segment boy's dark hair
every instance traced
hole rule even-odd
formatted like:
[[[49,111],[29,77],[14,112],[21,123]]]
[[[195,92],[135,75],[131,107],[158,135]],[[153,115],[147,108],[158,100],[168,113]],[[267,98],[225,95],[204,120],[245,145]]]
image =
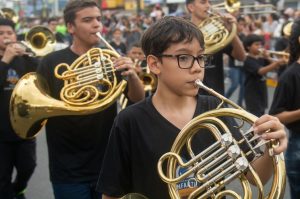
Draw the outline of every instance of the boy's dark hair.
[[[297,60],[299,59],[300,55],[300,43],[299,39],[300,35],[300,20],[298,17],[293,23],[291,33],[289,40],[290,55],[289,58],[289,65],[293,63]]]
[[[57,21],[55,22],[59,21],[56,19],[58,18],[52,17],[48,19],[47,22],[49,24],[53,21]]]
[[[263,42],[263,40],[262,36],[255,34],[251,34],[247,36],[246,36],[243,43],[244,45],[245,50],[248,51],[248,47],[250,47],[253,43],[258,42]]]
[[[196,0],[186,0],[186,5],[187,5],[194,2]]]
[[[133,47],[140,48],[141,48],[141,46],[140,42],[137,42],[131,45],[131,50]]]
[[[196,25],[185,19],[178,17],[168,16],[161,19],[147,29],[143,35],[141,41],[141,45],[144,53],[146,57],[151,54],[155,56],[159,56],[168,48],[173,44],[179,43],[184,41],[191,42],[195,38],[199,42],[200,46],[204,49],[204,40],[203,36],[201,32]]]
[[[68,2],[64,10],[64,20],[66,25],[69,23],[74,24],[75,16],[76,18],[76,13],[81,10],[88,7],[97,7],[100,11],[100,8],[98,4],[93,0],[72,0]]]
[[[239,16],[237,19],[237,22],[246,22],[246,20],[243,16]]]
[[[0,18],[0,26],[10,26],[14,31],[15,29],[15,23],[12,21],[8,19],[4,18]]]
[[[119,28],[114,28],[112,32],[113,35],[114,33],[119,31],[120,32],[123,34],[122,30]]]

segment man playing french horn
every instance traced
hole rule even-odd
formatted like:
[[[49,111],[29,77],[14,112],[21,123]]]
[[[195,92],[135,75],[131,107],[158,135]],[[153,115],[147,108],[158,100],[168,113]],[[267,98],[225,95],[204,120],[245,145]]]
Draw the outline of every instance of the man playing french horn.
[[[246,57],[246,53],[243,47],[243,45],[236,33],[235,34],[229,46],[226,41],[231,33],[232,25],[237,23],[236,18],[229,14],[222,14],[222,17],[218,12],[217,14],[211,11],[211,5],[209,0],[186,0],[186,5],[187,9],[191,15],[191,22],[198,26],[204,34],[205,38],[206,46],[208,45],[208,38],[219,38],[219,40],[212,42],[211,45],[215,48],[211,65],[211,67],[206,70],[206,74],[204,80],[204,84],[221,94],[224,95],[224,81],[223,58],[223,53],[225,53],[239,61],[244,61]],[[201,23],[214,17],[217,17],[216,23],[222,20],[220,24],[222,28],[219,27],[219,30],[215,30],[218,32],[209,32],[215,29],[212,25],[213,20],[207,22],[207,29],[208,33],[206,35],[204,29],[206,29],[204,25],[201,25]],[[206,47],[206,51],[209,49]]]
[[[85,100],[91,97],[96,97],[110,93],[110,88],[115,87],[115,82],[110,82],[106,79],[113,79],[116,75],[118,80],[126,77],[128,81],[125,95],[132,101],[136,102],[144,98],[144,94],[143,87],[134,69],[134,65],[130,58],[121,57],[114,51],[105,50],[93,48],[99,44],[101,35],[97,36],[102,29],[100,8],[94,0],[75,0],[69,1],[64,10],[64,17],[68,32],[73,36],[73,42],[70,47],[49,54],[43,58],[37,72],[44,77],[49,85],[51,96],[57,99],[63,99],[71,103],[73,107],[89,107]],[[95,187],[113,120],[117,113],[116,103],[114,103],[107,108],[99,112],[93,114],[81,116],[61,116],[48,119],[46,126],[47,141],[49,153],[49,158],[50,178],[56,199],[93,199],[100,198],[100,194],[95,192]],[[99,65],[104,66],[109,65],[109,68],[98,68]],[[76,80],[71,79],[74,75],[78,75]],[[57,76],[67,78],[63,80],[58,79]],[[65,95],[61,94],[64,89],[67,90]],[[60,69],[65,69],[64,73],[60,73]],[[91,81],[90,85],[86,84],[87,80]],[[97,85],[98,82],[102,82],[102,85]],[[91,106],[98,102],[92,102]],[[98,89],[97,93],[94,89]]]

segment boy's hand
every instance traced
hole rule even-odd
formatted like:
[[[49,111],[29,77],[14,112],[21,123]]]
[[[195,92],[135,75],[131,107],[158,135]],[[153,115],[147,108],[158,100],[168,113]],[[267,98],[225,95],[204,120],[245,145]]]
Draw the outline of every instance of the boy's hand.
[[[20,47],[21,46],[15,43],[11,43],[13,44],[8,44],[5,50],[3,57],[2,56],[2,61],[8,64],[15,58],[13,57],[20,56],[21,56],[25,54],[25,53],[24,49]]]
[[[130,58],[126,57],[119,57],[121,58],[117,58],[114,62],[114,65],[117,71],[121,71],[121,75],[124,76],[132,77],[133,76],[137,76],[135,69],[134,64]]]
[[[262,139],[267,140],[272,140],[270,139],[278,140],[278,146],[274,147],[274,154],[278,154],[285,151],[287,147],[287,138],[284,126],[279,120],[279,119],[273,116],[267,115],[263,115],[254,122],[253,127],[254,133],[260,135]]]

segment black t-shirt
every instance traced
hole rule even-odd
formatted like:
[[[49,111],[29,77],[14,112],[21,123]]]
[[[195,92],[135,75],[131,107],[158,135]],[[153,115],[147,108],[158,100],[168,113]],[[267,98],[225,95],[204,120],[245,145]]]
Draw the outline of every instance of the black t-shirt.
[[[172,145],[180,130],[166,119],[157,111],[152,103],[152,97],[150,96],[143,101],[133,105],[120,112],[116,118],[113,126],[99,178],[97,190],[107,195],[115,197],[120,197],[128,193],[139,193],[144,195],[149,198],[162,199],[170,198],[168,191],[167,184],[160,179],[157,169],[157,164],[160,157],[171,150]],[[218,103],[217,99],[211,96],[204,96],[198,95],[198,102],[195,110],[194,117],[211,109],[215,109]],[[192,144],[196,143],[197,152],[201,151],[211,145],[214,140],[212,134],[202,131],[195,136]],[[237,139],[241,138],[240,134],[233,130],[232,132]],[[231,120],[226,120],[226,124],[233,124]],[[187,187],[182,186],[186,189]]]
[[[96,182],[98,177],[101,164],[112,124],[117,112],[116,102],[113,105],[103,111],[91,115],[73,116],[61,116],[49,118],[46,125],[46,130],[49,156],[50,178],[52,182],[56,183],[91,182]],[[50,91],[50,95],[56,99],[60,99],[59,95],[63,85],[63,81],[58,79],[54,75],[54,69],[58,64],[65,63],[71,65],[79,56],[71,51],[69,47],[62,50],[54,52],[44,57],[37,71],[45,77],[49,85]]]
[[[62,33],[58,32],[55,33],[56,42],[60,43],[64,43],[66,39],[65,38],[65,37]]]
[[[203,83],[207,86],[211,88],[221,94],[224,95],[224,89],[225,91],[224,84],[224,77],[223,58],[223,53],[230,55],[232,51],[232,45],[229,45],[220,51],[214,54],[211,62],[211,67],[209,67],[205,69],[205,73]],[[201,88],[199,91],[201,91],[200,93],[206,94],[206,92],[202,92]]]
[[[11,126],[9,112],[9,104],[12,93],[15,86],[20,78],[28,72],[32,72],[36,70],[38,64],[38,60],[34,58],[26,56],[20,57],[15,57],[11,63],[7,64],[1,61],[0,62],[0,119],[1,123],[0,128],[0,141],[15,141],[20,139],[15,133]],[[2,58],[0,55],[0,61]]]
[[[252,110],[253,107],[256,110],[264,110],[267,106],[267,91],[266,80],[265,76],[261,76],[258,72],[261,68],[269,64],[266,59],[260,58],[256,58],[248,56],[247,57],[244,63],[245,79],[245,97],[247,108],[247,109]]]
[[[282,75],[279,80],[274,95],[272,104],[270,110],[269,114],[277,114],[286,111],[291,111],[296,110],[300,108],[300,91],[299,93],[300,87],[300,64],[296,62],[287,68],[287,69]],[[299,134],[300,130],[300,120],[296,121],[286,125],[288,129],[292,132]]]

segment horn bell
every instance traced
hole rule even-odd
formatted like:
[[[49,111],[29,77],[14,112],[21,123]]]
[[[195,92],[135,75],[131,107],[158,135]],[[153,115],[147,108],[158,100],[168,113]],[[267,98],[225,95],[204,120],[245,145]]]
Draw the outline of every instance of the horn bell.
[[[44,26],[35,26],[26,33],[25,38],[25,42],[30,49],[37,55],[35,56],[44,56],[53,51],[54,51],[56,43],[56,39],[54,34],[51,31],[51,30]]]

